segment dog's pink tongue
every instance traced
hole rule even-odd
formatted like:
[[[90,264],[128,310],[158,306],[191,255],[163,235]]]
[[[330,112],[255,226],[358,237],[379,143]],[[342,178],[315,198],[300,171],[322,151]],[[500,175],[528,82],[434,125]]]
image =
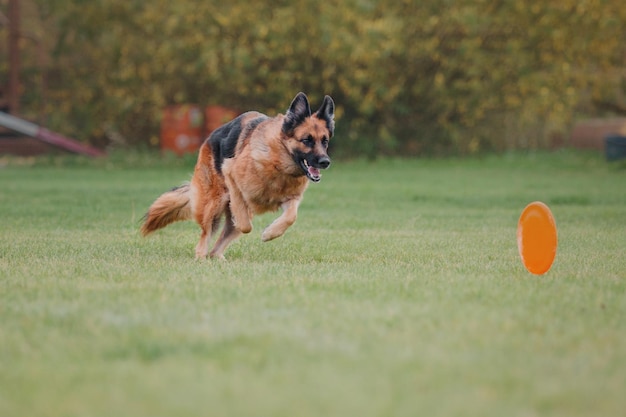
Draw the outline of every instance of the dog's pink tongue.
[[[319,169],[311,166],[309,166],[308,169],[309,174],[314,177],[318,177],[320,176],[320,172]]]

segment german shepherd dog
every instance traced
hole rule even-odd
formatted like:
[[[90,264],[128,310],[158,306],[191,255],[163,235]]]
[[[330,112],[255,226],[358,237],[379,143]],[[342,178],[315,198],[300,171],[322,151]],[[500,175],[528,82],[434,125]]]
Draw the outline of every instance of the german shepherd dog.
[[[194,219],[200,225],[201,235],[195,251],[197,258],[205,258],[208,254],[208,240],[219,228],[221,219],[225,217],[225,225],[210,254],[212,258],[224,258],[223,254],[229,244],[243,233],[249,233],[252,229],[252,215],[283,209],[283,213],[262,232],[262,241],[268,241],[280,237],[296,220],[298,208],[309,182],[319,182],[321,178],[320,169],[327,169],[331,162],[327,152],[328,144],[334,132],[334,102],[330,96],[325,96],[321,107],[313,114],[307,97],[304,93],[297,93],[286,113],[271,117],[255,111],[246,112],[215,130],[202,145],[191,181],[162,194],[150,207],[144,218],[141,232],[144,236],[175,221]]]

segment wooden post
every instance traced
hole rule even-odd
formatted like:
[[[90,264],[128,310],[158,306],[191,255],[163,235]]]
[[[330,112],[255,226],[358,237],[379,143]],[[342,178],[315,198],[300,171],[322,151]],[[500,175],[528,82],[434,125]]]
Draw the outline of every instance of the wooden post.
[[[8,7],[9,30],[8,39],[9,67],[8,102],[10,112],[15,115],[19,114],[20,94],[20,52],[19,48],[20,36],[20,7],[19,0],[8,0]]]

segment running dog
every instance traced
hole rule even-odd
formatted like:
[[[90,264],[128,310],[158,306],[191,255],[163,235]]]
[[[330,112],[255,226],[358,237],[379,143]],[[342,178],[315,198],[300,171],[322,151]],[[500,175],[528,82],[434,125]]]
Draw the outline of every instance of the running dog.
[[[249,233],[252,229],[252,216],[281,208],[284,212],[262,232],[262,241],[268,241],[280,237],[296,220],[298,208],[309,182],[319,182],[321,178],[320,170],[328,168],[331,162],[327,152],[329,142],[334,132],[334,102],[330,96],[325,96],[319,109],[313,114],[307,97],[304,93],[297,93],[286,113],[271,117],[255,111],[246,112],[215,130],[202,145],[191,181],[162,194],[150,207],[144,218],[141,233],[145,236],[176,221],[193,219],[200,225],[201,235],[195,251],[197,258],[204,258],[209,254],[208,247],[209,239],[218,229],[223,217],[225,222],[222,232],[210,253],[211,258],[224,258],[223,254],[229,244],[243,233]]]

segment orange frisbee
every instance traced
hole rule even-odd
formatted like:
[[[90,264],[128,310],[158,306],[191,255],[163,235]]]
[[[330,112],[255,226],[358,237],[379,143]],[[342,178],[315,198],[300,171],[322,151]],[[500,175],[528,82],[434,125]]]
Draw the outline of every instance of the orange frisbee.
[[[517,231],[517,239],[519,252],[524,266],[530,272],[537,275],[543,274],[549,270],[552,265],[556,255],[557,247],[557,231],[556,224],[550,209],[546,204],[538,201],[531,203],[525,207],[519,219]]]

